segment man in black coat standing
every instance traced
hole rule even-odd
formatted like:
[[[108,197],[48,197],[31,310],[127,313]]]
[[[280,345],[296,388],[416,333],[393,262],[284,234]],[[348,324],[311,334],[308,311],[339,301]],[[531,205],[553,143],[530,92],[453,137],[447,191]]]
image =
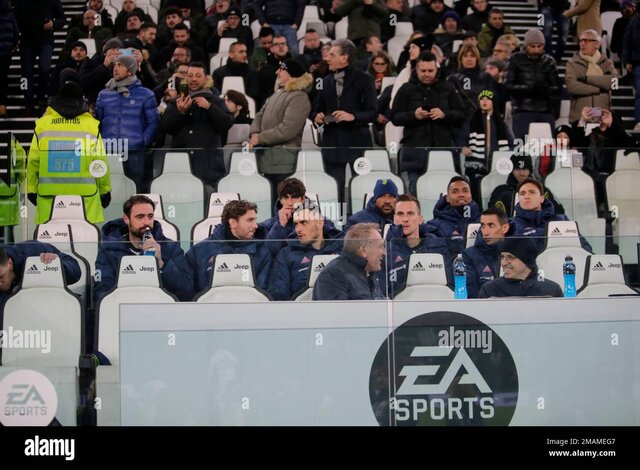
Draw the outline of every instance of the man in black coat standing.
[[[376,92],[373,77],[353,66],[356,50],[355,45],[348,39],[333,40],[328,62],[331,73],[323,78],[321,89],[316,98],[311,118],[317,125],[322,126],[322,136],[323,158],[326,170],[338,183],[340,200],[343,200],[345,181],[345,164],[351,165],[363,154],[363,148],[372,147],[371,135],[368,126],[377,118],[377,107]]]

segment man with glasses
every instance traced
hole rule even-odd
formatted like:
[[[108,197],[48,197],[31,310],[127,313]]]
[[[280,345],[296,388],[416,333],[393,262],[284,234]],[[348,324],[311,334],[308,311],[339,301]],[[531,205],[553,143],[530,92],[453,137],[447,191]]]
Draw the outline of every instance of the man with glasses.
[[[292,57],[285,37],[281,35],[275,35],[270,50],[270,52],[267,56],[266,62],[262,65],[258,71],[258,87],[259,85],[258,99],[256,104],[258,108],[262,107],[267,99],[274,93],[278,69],[279,71],[282,62]]]
[[[513,51],[513,47],[507,40],[503,40],[499,38],[496,43],[492,51],[492,57],[500,60],[505,63],[509,60]]]
[[[542,296],[549,297],[564,297],[561,287],[553,281],[545,279],[541,271],[539,272],[536,263],[537,250],[533,241],[527,238],[509,238],[502,240],[500,247],[500,265],[503,271],[503,277],[487,282],[480,288],[478,298],[505,297],[538,297]]]
[[[583,32],[580,36],[579,44],[580,50],[567,62],[565,80],[567,90],[571,95],[571,104],[569,122],[573,123],[579,121],[583,107],[597,107],[605,109],[611,109],[611,88],[613,81],[619,76],[612,61],[600,53],[600,36],[593,28]]]
[[[375,300],[384,298],[381,291],[376,273],[382,269],[382,261],[385,254],[385,244],[379,232],[376,224],[363,223],[354,225],[348,230],[344,240],[344,245],[341,255],[329,263],[317,278],[313,292],[313,300]]]

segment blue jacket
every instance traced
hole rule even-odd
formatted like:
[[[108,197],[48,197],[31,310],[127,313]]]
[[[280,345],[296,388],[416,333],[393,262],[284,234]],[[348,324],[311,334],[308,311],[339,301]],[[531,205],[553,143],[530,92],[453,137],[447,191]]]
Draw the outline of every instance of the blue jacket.
[[[196,294],[210,287],[213,267],[215,263],[215,257],[220,254],[249,254],[251,259],[254,275],[257,281],[257,287],[267,291],[268,276],[273,260],[268,245],[265,241],[265,233],[263,228],[258,227],[252,240],[234,240],[230,238],[225,224],[218,224],[211,235],[206,239],[196,244],[187,252],[186,257],[189,269],[185,274],[185,282],[191,283],[193,293]]]
[[[366,208],[354,213],[347,221],[344,227],[345,234],[352,225],[359,223],[375,223],[379,225],[381,230],[387,224],[393,224],[393,214],[388,217],[384,217],[378,210],[375,205],[375,201],[372,197],[368,202]]]
[[[427,222],[427,231],[434,234],[438,237],[448,239],[448,244],[452,257],[461,252],[464,248],[467,224],[479,222],[481,212],[479,207],[475,201],[471,201],[469,205],[461,207],[452,207],[446,201],[446,196],[442,196],[435,206],[433,212],[435,218]],[[469,210],[468,217],[464,215],[467,206]]]
[[[498,243],[491,245],[487,244],[479,230],[474,246],[465,249],[462,253],[463,260],[465,264],[467,272],[467,290],[468,298],[477,298],[480,287],[487,282],[499,278],[500,274],[500,262],[499,258],[500,252]]]
[[[352,252],[343,250],[340,256],[329,263],[325,269],[321,272],[316,281],[313,292],[313,300],[368,300],[385,299],[380,289],[378,278],[375,273],[367,274],[365,270],[367,260]]]
[[[140,251],[133,248],[128,237],[128,227],[122,219],[116,219],[106,223],[102,228],[102,240],[96,260],[96,269],[100,274],[100,281],[96,282],[95,289],[96,301],[98,301],[116,286],[119,262],[123,256],[132,255],[141,255]],[[160,244],[161,254],[164,265],[160,272],[161,274],[162,286],[181,300],[191,300],[191,295],[190,289],[182,283],[182,271],[188,269],[183,251],[180,247],[180,243],[169,239],[163,234],[162,227],[158,221],[154,221],[152,232],[153,238]]]
[[[452,261],[446,240],[437,237],[433,234],[428,232],[426,224],[422,224],[419,228],[419,236],[421,240],[420,244],[413,248],[409,247],[403,234],[402,225],[394,225],[390,227],[386,237],[387,245],[387,255],[383,263],[383,268],[378,274],[379,281],[383,291],[386,284],[389,298],[392,298],[402,290],[405,286],[410,255],[416,253],[438,253],[443,255],[445,263],[448,280],[451,276],[450,272],[451,270]]]
[[[98,95],[96,106],[96,117],[100,122],[100,131],[103,138],[116,139],[127,139],[129,150],[143,149],[149,147],[155,139],[159,121],[156,102],[152,91],[142,86],[138,79],[135,84],[129,87],[130,97],[125,97],[114,90],[102,90]]]
[[[28,241],[11,245],[0,245],[6,251],[7,255],[13,262],[13,269],[15,276],[10,288],[6,291],[0,292],[0,307],[16,288],[20,285],[24,271],[26,259],[31,256],[38,256],[42,253],[55,253],[60,257],[62,269],[63,268],[67,285],[73,284],[79,280],[81,275],[80,267],[76,259],[60,251],[52,245],[35,241]]]
[[[517,203],[514,211],[516,215],[510,220],[515,227],[515,235],[535,237],[535,242],[539,253],[545,248],[546,224],[552,221],[568,221],[569,219],[564,214],[556,214],[554,206],[550,201],[545,199],[543,203],[540,211],[531,211],[525,210]],[[588,242],[581,236],[580,238],[581,246],[592,254],[592,248]]]
[[[10,54],[19,41],[20,33],[16,19],[12,11],[11,6],[8,0],[0,0],[0,54]]]
[[[339,254],[342,250],[342,232],[336,229],[326,221],[323,230],[323,236],[327,242],[317,251],[312,245],[304,245],[297,240],[291,241],[289,245],[279,252],[269,275],[269,292],[275,300],[290,300],[293,296],[307,287],[313,256],[323,254]]]

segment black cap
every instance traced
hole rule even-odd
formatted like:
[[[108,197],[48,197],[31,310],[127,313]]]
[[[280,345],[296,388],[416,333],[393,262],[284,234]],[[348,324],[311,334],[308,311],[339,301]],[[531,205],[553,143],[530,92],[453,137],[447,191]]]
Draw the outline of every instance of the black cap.
[[[231,16],[234,16],[241,17],[242,15],[241,11],[237,8],[232,8],[234,7],[230,8],[229,9],[226,16],[227,18]]]
[[[83,93],[82,89],[78,83],[73,81],[67,81],[62,84],[59,90],[57,96],[59,98],[72,99],[80,101],[83,101]]]
[[[287,59],[287,60],[280,62],[280,68],[286,69],[291,77],[296,78],[302,76],[306,71],[304,67],[300,62],[295,59]]]
[[[83,48],[86,51],[84,52],[88,52],[86,44],[82,41],[75,41],[70,45],[69,50],[73,50],[74,48],[79,47]]]

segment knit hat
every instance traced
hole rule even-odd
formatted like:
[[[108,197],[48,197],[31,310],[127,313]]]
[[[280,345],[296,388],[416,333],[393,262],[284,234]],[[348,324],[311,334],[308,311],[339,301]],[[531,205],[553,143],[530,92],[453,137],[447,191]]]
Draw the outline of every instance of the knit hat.
[[[493,102],[495,98],[495,94],[493,91],[485,89],[481,91],[478,95],[477,99],[478,103],[479,103],[481,99],[485,97],[489,99]]]
[[[568,125],[559,125],[555,130],[554,137],[557,137],[558,134],[562,132],[566,134],[569,138],[570,141],[572,138],[572,128]]]
[[[110,49],[114,48],[118,49],[123,47],[122,41],[118,38],[112,38],[105,42],[103,46],[102,52],[105,53]]]
[[[131,74],[134,76],[138,69],[137,63],[135,57],[130,55],[122,55],[117,58],[115,62],[124,65]]]
[[[527,155],[517,155],[515,154],[510,157],[510,159],[513,164],[513,169],[528,169],[532,174],[533,168],[531,156]]]
[[[441,22],[443,25],[444,23],[447,18],[453,18],[460,26],[460,17],[457,12],[453,11],[454,10],[450,10],[446,12],[442,15]]]
[[[82,41],[74,41],[69,47],[69,51],[72,51],[74,48],[79,47],[83,48],[85,51],[86,52],[87,52],[87,48],[86,44]]]
[[[421,51],[429,51],[433,45],[434,41],[432,34],[427,36],[417,37],[410,42],[410,44],[413,44],[419,47]]]
[[[490,65],[495,67],[500,71],[504,71],[505,67],[505,63],[501,60],[497,58],[493,57],[491,57],[486,60],[485,65],[485,66]]]
[[[73,81],[67,81],[62,84],[58,92],[57,97],[64,99],[71,99],[81,101],[83,101],[83,93],[82,89],[78,83]]]
[[[540,44],[545,45],[545,39],[542,31],[536,28],[531,28],[526,32],[523,45],[525,48],[530,45],[535,44]]]
[[[533,270],[537,270],[536,259],[538,252],[536,245],[529,237],[505,237],[499,245],[499,250],[501,253],[506,252],[512,254],[525,264],[528,267]]]
[[[79,83],[79,76],[78,71],[72,68],[68,67],[62,70],[59,75],[59,83],[62,85],[69,81],[76,82],[74,83]]]
[[[289,58],[284,61],[280,62],[280,67],[287,71],[292,78],[296,78],[302,76],[306,71],[304,67],[298,60]]]
[[[374,190],[372,199],[374,203],[380,197],[387,194],[397,198],[398,194],[398,189],[396,184],[390,179],[379,179],[376,183]]]

